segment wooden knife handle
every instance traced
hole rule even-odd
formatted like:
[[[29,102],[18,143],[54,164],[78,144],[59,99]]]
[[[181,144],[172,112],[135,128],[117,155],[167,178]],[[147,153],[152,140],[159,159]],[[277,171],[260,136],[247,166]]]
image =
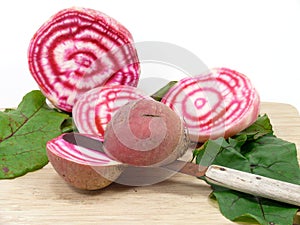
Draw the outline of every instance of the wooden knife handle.
[[[291,204],[293,205],[300,206],[300,185],[298,185],[269,178],[233,169],[215,165],[211,165],[208,169],[206,173],[206,177],[208,181],[214,184],[231,189],[242,192],[278,201]]]

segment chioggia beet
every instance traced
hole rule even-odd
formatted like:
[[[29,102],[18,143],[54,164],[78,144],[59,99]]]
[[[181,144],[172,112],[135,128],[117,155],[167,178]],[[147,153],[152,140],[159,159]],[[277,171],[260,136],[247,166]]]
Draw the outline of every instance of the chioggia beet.
[[[79,189],[88,190],[94,190],[101,189],[108,186],[118,178],[124,169],[124,165],[115,161],[108,157],[105,153],[74,145],[66,141],[61,137],[64,135],[61,135],[49,141],[46,146],[47,152],[48,157],[50,162],[59,175],[69,184],[74,187]],[[103,141],[104,140],[96,136],[88,135],[84,135],[99,141]]]
[[[104,150],[109,157],[126,164],[137,166],[153,166],[164,165],[172,162],[182,156],[188,148],[189,142],[184,125],[179,116],[167,106],[154,100],[146,99],[140,99],[131,101],[119,108],[108,124],[105,131],[104,138]]]
[[[215,68],[206,73],[192,77],[184,78],[172,87],[160,101],[165,104],[177,112],[183,119],[187,128],[190,139],[196,142],[204,142],[209,139],[215,139],[219,137],[223,137],[227,138],[236,134],[251,125],[257,119],[259,112],[260,100],[258,92],[248,78],[243,74],[234,70],[226,68]]]
[[[28,60],[30,72],[44,94],[54,106],[64,111],[71,112],[74,104],[80,95],[93,88],[107,84],[122,84],[132,86],[137,86],[139,75],[139,64],[137,54],[133,44],[133,39],[131,33],[122,25],[114,19],[104,13],[91,9],[74,7],[59,11],[40,27],[33,37],[30,42],[28,53]]]
[[[81,95],[75,104],[72,111],[73,120],[77,128],[80,133],[97,135],[103,138],[106,127],[110,120],[120,107],[133,100],[141,99],[145,98],[148,99],[152,99],[148,95],[141,90],[135,87],[123,85],[106,85],[91,90]]]

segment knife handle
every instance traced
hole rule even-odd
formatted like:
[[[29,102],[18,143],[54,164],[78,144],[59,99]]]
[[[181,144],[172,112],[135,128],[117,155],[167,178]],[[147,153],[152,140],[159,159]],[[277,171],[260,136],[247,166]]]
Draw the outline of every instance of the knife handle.
[[[211,165],[206,172],[205,176],[209,182],[227,188],[257,196],[266,198],[286,203],[298,206],[300,206],[300,185],[298,185],[269,178],[233,169],[215,165]]]

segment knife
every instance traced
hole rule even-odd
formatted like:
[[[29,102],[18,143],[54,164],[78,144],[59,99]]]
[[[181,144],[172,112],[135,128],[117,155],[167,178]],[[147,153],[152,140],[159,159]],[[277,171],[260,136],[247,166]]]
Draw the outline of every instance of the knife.
[[[286,203],[298,206],[300,206],[300,185],[290,183],[262,176],[241,171],[217,165],[208,165],[217,155],[220,151],[213,149],[208,152],[205,151],[200,165],[190,162],[178,160],[166,165],[160,166],[168,170],[179,172],[188,175],[196,177],[201,177],[205,176],[206,180],[210,183],[231,189],[256,196],[262,197]],[[86,148],[91,150],[103,152],[103,144],[102,142],[78,133],[65,133],[62,138],[66,141],[72,144]]]

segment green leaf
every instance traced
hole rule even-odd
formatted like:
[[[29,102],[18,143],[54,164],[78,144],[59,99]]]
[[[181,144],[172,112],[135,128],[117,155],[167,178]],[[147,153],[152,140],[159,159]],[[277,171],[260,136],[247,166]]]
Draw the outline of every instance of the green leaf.
[[[206,142],[199,148],[195,150],[194,151],[193,156],[194,154],[194,158],[197,157],[196,163],[201,165],[202,166],[206,167],[212,164],[218,154],[220,154],[224,147],[226,140],[223,138],[219,138],[217,139],[212,141],[210,140]],[[205,148],[205,152],[204,150]]]
[[[74,131],[78,132],[78,131],[73,121],[72,117],[70,117],[66,119],[61,125],[61,129],[62,133],[72,132],[76,132]]]
[[[241,135],[246,135],[248,140],[254,140],[265,135],[269,135],[268,134],[272,135],[273,133],[272,124],[271,126],[270,120],[266,114],[262,115],[264,116],[259,116],[257,120],[250,126],[239,133],[233,138],[235,138]]]
[[[220,149],[212,163],[243,171],[260,175],[296,184],[300,184],[300,173],[299,164],[297,158],[297,150],[295,144],[281,139],[273,135],[273,131],[268,117],[265,115],[258,118],[254,124],[237,135],[221,142],[218,140],[210,140],[194,152],[194,156],[197,164],[201,163],[203,155],[208,154],[203,151],[211,151],[206,146],[215,146]],[[224,188],[212,184],[213,192],[211,196],[216,198],[219,204],[220,209],[223,215],[228,219],[237,221],[254,219],[261,224],[274,224],[283,225],[292,224],[295,215],[298,209],[297,207],[250,195]]]
[[[61,126],[65,120],[69,119],[69,115],[50,108],[46,103],[46,99],[40,91],[35,90],[26,94],[16,110],[12,110],[10,109],[0,113],[0,179],[14,178],[25,174],[28,172],[41,168],[49,162],[46,154],[46,148],[45,148],[47,141],[57,136],[62,133]]]
[[[250,168],[252,173],[269,177],[275,179],[297,184],[300,184],[300,173],[299,164],[297,158],[297,150],[295,144],[281,139],[274,136],[265,136],[255,141],[248,143],[243,146],[245,154],[244,155],[248,160],[250,164]]]
[[[219,204],[220,210],[227,218],[233,221],[241,221],[246,220],[250,218],[255,219],[259,223],[263,225],[269,225],[273,224],[280,225],[284,225],[293,224],[293,219],[298,209],[289,205],[266,199],[253,196],[235,191],[231,190],[224,190],[222,191],[214,190],[213,195],[217,200]]]

